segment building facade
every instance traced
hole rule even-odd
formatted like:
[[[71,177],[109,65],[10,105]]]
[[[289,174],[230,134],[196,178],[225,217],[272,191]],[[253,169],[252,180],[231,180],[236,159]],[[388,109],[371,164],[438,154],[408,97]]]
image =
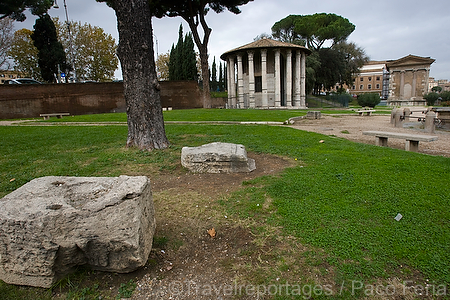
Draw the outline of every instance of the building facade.
[[[409,55],[399,59],[387,61],[386,64],[389,71],[389,98],[388,103],[395,103],[395,105],[401,105],[403,101],[407,105],[413,105],[417,102],[421,102],[424,101],[423,96],[429,92],[429,74],[431,65],[435,60],[428,57],[422,57],[411,55]]]
[[[4,84],[4,82],[11,79],[22,78],[22,74],[20,72],[9,70],[0,70],[0,83],[3,84]]]
[[[312,52],[305,47],[273,40],[268,38],[264,38],[254,42],[229,51],[221,55],[221,59],[227,62],[228,101],[227,108],[267,108],[271,107],[280,108],[306,108],[306,92],[305,88],[306,74],[306,56]]]
[[[382,99],[387,100],[387,105],[423,105],[427,102],[422,97],[429,92],[433,86],[439,85],[429,78],[430,69],[431,65],[435,60],[428,57],[422,57],[409,55],[396,60],[380,61],[370,61],[360,69],[360,73],[355,75],[353,81],[353,85],[347,89],[350,94],[357,95],[364,93],[378,93]]]
[[[385,61],[370,61],[360,69],[360,73],[353,78],[353,85],[348,92],[354,95],[358,95],[362,93],[378,93],[382,99],[387,99],[389,94],[389,73]]]

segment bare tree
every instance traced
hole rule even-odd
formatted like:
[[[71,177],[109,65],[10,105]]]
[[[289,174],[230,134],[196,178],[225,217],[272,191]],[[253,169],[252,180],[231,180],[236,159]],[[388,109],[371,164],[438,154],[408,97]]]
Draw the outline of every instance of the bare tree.
[[[10,69],[11,65],[11,63],[8,58],[8,52],[12,44],[14,37],[14,27],[13,22],[15,21],[11,19],[6,17],[7,18],[0,19],[0,69]]]

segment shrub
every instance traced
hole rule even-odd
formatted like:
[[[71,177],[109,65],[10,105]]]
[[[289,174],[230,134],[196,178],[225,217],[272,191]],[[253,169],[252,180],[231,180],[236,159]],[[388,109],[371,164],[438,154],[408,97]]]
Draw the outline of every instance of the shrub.
[[[373,108],[380,103],[380,97],[378,93],[364,93],[358,96],[358,104],[362,106],[363,107],[367,106]]]
[[[427,94],[426,94],[422,97],[427,101],[427,105],[432,106],[433,106],[438,99],[440,97],[438,93],[434,92],[432,92]]]
[[[334,93],[326,96],[326,99],[334,102],[339,103],[344,107],[348,107],[349,102],[352,100],[352,96],[346,93],[340,93],[334,94]]]
[[[443,99],[441,100],[447,102],[450,101],[450,91],[445,91],[439,94],[439,96]]]

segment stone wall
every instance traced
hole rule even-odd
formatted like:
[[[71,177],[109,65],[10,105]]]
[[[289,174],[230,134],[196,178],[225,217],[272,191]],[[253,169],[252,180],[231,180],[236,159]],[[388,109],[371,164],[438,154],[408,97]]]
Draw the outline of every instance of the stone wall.
[[[5,119],[39,117],[39,114],[46,113],[54,113],[67,112],[73,115],[118,112],[126,112],[126,107],[123,95],[123,83],[119,82],[112,82],[110,83],[87,83],[65,84],[23,85],[0,85],[0,119]],[[193,81],[166,81],[160,82],[161,88],[161,100],[163,108],[182,109],[203,108],[203,103],[201,93],[197,83]],[[224,107],[225,103],[223,99],[213,99],[213,107]]]

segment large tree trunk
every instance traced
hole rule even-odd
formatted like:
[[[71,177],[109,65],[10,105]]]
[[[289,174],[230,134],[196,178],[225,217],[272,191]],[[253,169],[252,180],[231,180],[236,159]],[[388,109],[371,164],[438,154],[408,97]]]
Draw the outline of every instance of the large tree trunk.
[[[209,80],[210,76],[208,59],[207,46],[200,45],[202,46],[200,48],[199,46],[200,52],[200,57],[202,73],[203,85],[203,108],[211,108],[210,84]]]
[[[192,18],[194,17],[188,16],[183,17],[188,24],[192,32],[194,41],[199,51],[201,64],[203,85],[203,108],[211,108],[210,84],[209,83],[210,75],[209,71],[208,54],[208,45],[209,39],[212,29],[208,27],[205,19],[204,18],[204,14],[200,14],[200,23],[204,32],[203,43],[201,39],[198,31],[198,27],[199,23]]]
[[[153,43],[153,38],[151,18],[152,16],[148,2],[148,0],[114,0],[114,7],[118,23],[119,40],[118,53],[122,68],[124,85],[124,95],[127,108],[128,128],[127,147],[135,146],[141,149],[163,149],[168,147],[169,143],[165,133],[164,122],[162,113],[160,93],[155,67]]]

